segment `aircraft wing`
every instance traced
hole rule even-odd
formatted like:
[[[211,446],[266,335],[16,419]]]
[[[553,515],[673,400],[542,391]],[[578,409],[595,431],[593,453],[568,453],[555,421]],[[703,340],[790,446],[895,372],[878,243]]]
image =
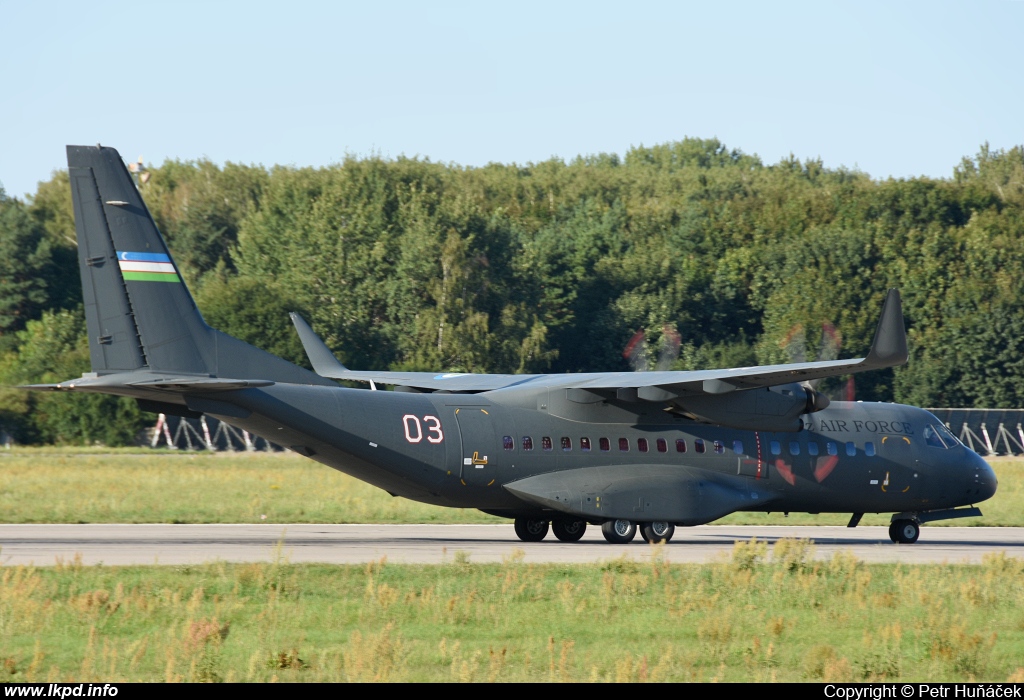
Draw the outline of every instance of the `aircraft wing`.
[[[891,289],[886,298],[871,348],[866,358],[692,371],[618,372],[547,375],[353,371],[345,368],[297,313],[291,316],[315,371],[322,376],[334,379],[379,383],[429,391],[446,391],[454,393],[494,391],[527,385],[612,392],[624,397],[663,401],[685,395],[723,394],[735,391],[832,377],[905,364],[908,354],[900,297],[897,289]]]

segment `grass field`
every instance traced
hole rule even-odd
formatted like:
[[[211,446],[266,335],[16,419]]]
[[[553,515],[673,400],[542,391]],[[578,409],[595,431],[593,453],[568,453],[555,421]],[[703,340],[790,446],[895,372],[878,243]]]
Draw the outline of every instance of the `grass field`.
[[[0,452],[0,523],[92,523],[96,522],[229,523],[257,522],[286,523],[485,523],[502,521],[474,510],[435,507],[393,497],[376,488],[292,453],[189,453],[145,450],[93,451],[86,450],[17,448]],[[953,525],[1024,526],[1024,459],[999,458],[992,462],[1001,483],[996,497],[980,505],[986,517],[933,523]],[[845,524],[849,515],[829,515],[736,513],[718,522],[732,524]],[[890,516],[868,514],[862,522],[867,525],[887,524]]]
[[[776,681],[953,680],[1024,681],[1024,562],[993,555],[982,565],[864,565],[847,554],[816,562],[808,542],[782,539],[769,556],[764,543],[737,544],[730,558],[708,565],[668,565],[656,555],[651,563],[617,559],[591,565],[528,565],[516,555],[501,565],[475,564],[458,551],[447,565],[393,566],[383,561],[362,567],[276,564],[232,565],[217,563],[194,567],[84,567],[73,563],[45,569],[0,568],[0,670],[5,680],[68,681],[268,681]]]

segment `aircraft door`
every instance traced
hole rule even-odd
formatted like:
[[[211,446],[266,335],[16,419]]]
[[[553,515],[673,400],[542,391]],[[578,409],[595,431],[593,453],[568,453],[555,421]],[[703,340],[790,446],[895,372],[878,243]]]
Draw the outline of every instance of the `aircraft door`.
[[[884,435],[880,441],[880,452],[884,460],[884,466],[871,469],[872,486],[877,479],[877,487],[886,494],[906,494],[918,496],[923,492],[923,478],[918,467],[915,446],[910,437],[903,435]]]
[[[459,428],[462,447],[462,454],[460,478],[467,485],[486,486],[494,483],[498,475],[498,463],[500,459],[502,446],[498,441],[491,412],[479,406],[456,407],[455,412]]]

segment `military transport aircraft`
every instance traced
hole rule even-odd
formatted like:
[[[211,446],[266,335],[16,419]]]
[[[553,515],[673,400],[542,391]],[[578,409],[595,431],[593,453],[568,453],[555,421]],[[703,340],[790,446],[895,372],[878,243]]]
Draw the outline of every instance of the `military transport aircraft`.
[[[355,371],[345,368],[299,316],[291,315],[315,372],[306,370],[209,327],[202,318],[118,152],[110,147],[67,147],[92,369],[80,378],[32,389],[103,393],[135,398],[143,410],[188,417],[210,415],[400,496],[437,505],[472,508],[512,519],[519,539],[540,542],[551,529],[560,541],[578,541],[589,524],[599,526],[608,542],[628,543],[639,530],[646,541],[669,541],[677,527],[708,523],[735,511],[850,512],[852,528],[866,511],[893,513],[889,536],[898,543],[916,542],[922,522],[980,515],[974,504],[993,496],[997,485],[993,470],[929,412],[902,404],[831,402],[810,384],[818,379],[905,364],[907,348],[899,293],[889,290],[869,353],[865,358],[711,370],[529,375]],[[370,390],[339,387],[335,379],[367,383]]]

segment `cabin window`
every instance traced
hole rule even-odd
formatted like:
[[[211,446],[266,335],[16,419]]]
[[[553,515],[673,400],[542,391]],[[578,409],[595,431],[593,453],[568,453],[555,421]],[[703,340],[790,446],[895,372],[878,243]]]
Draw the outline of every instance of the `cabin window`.
[[[790,454],[795,456],[800,454],[800,446],[799,442],[795,441],[789,441],[789,448]]]
[[[571,451],[572,447],[572,443],[570,437],[562,437],[560,440],[561,449],[566,452]]]
[[[735,454],[741,455],[745,453],[743,442],[740,440],[733,440],[733,450]]]
[[[703,439],[698,438],[694,440],[695,444],[695,451],[698,453],[705,453],[705,444]]]
[[[639,451],[644,453],[648,452],[649,448],[648,442],[647,438],[638,438],[638,447]]]
[[[846,442],[846,454],[849,456],[856,456],[856,445],[852,442]]]
[[[610,451],[610,440],[604,436],[599,439],[599,447],[600,451],[605,452]]]
[[[629,442],[627,438],[619,438],[618,440],[619,450],[623,452],[629,452]]]
[[[656,441],[657,451],[661,453],[667,452],[667,441],[663,438],[658,438]]]
[[[780,442],[776,441],[770,441],[770,449],[772,454],[777,456],[781,454],[781,446]]]
[[[589,437],[581,437],[580,440],[580,447],[581,451],[587,452],[591,451],[591,441]]]
[[[552,451],[552,441],[550,437],[546,436],[541,438],[542,450],[545,451]]]
[[[927,445],[945,449],[945,445],[937,432],[933,426],[927,424],[923,432],[923,437]]]
[[[819,445],[815,442],[809,442],[807,446],[807,450],[809,455],[813,456],[817,456],[819,453]]]
[[[713,443],[713,449],[716,454],[723,454],[725,450],[723,443],[721,441],[715,440]]]
[[[837,445],[833,442],[827,442],[827,454],[833,456],[838,455]]]
[[[528,436],[524,436],[522,440],[522,449],[525,451],[533,451],[533,442],[532,437]]]
[[[510,436],[503,436],[503,446],[504,450],[509,451],[514,450],[514,439]]]
[[[874,443],[869,441],[865,443],[865,454],[870,457],[874,457],[876,453],[875,448]]]
[[[675,441],[676,447],[676,451],[679,453],[686,453],[686,441],[683,439],[678,439]]]

